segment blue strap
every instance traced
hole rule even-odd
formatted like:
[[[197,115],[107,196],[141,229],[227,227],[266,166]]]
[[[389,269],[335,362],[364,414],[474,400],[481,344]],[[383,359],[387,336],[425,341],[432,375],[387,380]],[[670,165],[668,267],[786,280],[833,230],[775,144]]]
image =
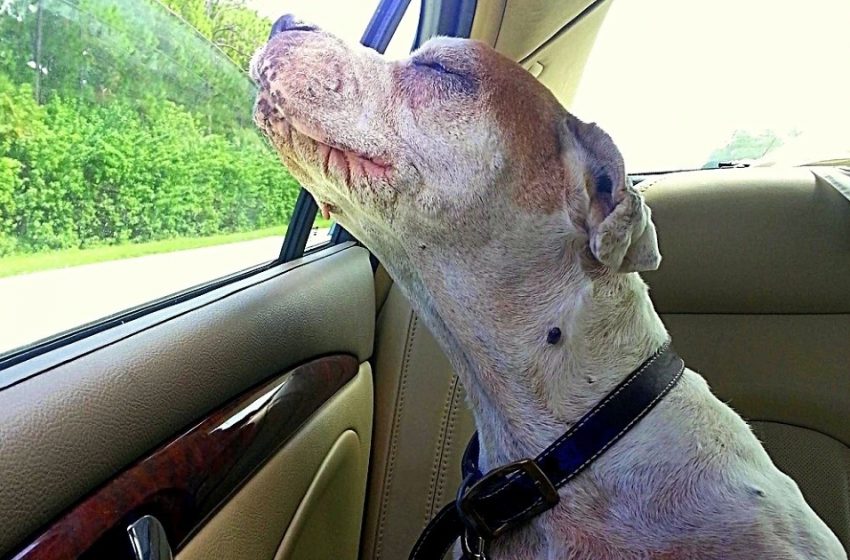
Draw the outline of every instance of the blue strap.
[[[467,537],[480,537],[482,542],[487,543],[509,530],[521,525],[558,504],[557,489],[569,482],[616,442],[654,407],[672,388],[681,377],[685,364],[667,343],[630,375],[563,435],[534,459],[518,461],[482,474],[478,466],[478,436],[474,434],[466,450],[462,464],[464,480],[459,490],[457,499],[443,508],[428,525],[411,552],[410,560],[440,560],[456,539],[465,532]]]

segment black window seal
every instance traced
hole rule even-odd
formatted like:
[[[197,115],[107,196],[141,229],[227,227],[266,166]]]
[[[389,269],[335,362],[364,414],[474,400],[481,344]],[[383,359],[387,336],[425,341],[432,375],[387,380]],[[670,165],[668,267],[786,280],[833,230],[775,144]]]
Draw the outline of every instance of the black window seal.
[[[361,38],[360,43],[383,54],[391,41],[410,4],[411,0],[381,0],[365,30]]]
[[[297,259],[303,255],[318,210],[318,206],[313,197],[305,189],[301,187],[283,243],[279,257],[279,261],[284,263]]]

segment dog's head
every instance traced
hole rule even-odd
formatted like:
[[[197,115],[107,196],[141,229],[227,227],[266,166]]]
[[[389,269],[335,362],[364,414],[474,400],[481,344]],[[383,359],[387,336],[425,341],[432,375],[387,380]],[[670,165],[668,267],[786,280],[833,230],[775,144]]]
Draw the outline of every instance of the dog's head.
[[[255,54],[250,72],[261,88],[255,108],[255,121],[277,149],[288,168],[333,216],[369,246],[391,239],[409,238],[427,243],[454,244],[497,237],[519,224],[541,224],[554,216],[564,223],[559,232],[578,232],[595,260],[614,272],[657,268],[660,258],[648,208],[625,174],[622,157],[608,135],[595,125],[584,123],[566,112],[551,93],[521,67],[480,42],[439,37],[428,42],[404,60],[388,60],[370,49],[350,46],[318,28],[286,16],[276,23],[268,43]]]

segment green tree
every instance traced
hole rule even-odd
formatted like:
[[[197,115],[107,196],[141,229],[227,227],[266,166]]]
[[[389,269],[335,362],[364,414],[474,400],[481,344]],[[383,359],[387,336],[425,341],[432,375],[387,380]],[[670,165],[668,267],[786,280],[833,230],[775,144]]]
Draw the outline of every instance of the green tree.
[[[162,0],[164,4],[182,17],[200,33],[226,54],[243,70],[247,70],[252,54],[266,39],[272,22],[259,16],[256,12],[248,8],[244,0]]]
[[[218,28],[219,37],[238,37],[237,48],[248,52],[265,40],[265,24],[239,2],[168,0],[184,21],[155,0],[0,0],[0,255],[7,254],[243,231],[287,223],[299,187],[255,130],[250,114],[256,89],[232,57],[211,43]],[[228,32],[222,21],[234,27]]]
[[[740,130],[735,130],[728,142],[723,146],[712,151],[703,167],[705,169],[716,168],[720,162],[734,162],[744,160],[759,159],[772,150],[784,144],[783,140],[776,131],[768,129],[756,131]]]

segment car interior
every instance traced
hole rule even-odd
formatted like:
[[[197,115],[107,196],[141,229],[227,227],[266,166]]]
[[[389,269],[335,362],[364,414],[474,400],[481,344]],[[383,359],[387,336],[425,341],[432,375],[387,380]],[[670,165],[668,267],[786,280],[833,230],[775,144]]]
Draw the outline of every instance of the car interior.
[[[133,531],[143,519],[178,560],[356,558],[386,560],[404,559],[430,518],[453,497],[460,481],[460,457],[475,428],[460,385],[441,349],[382,266],[355,240],[338,231],[329,243],[305,252],[304,242],[317,207],[308,200],[295,210],[310,214],[299,230],[289,230],[298,250],[266,265],[137,309],[102,328],[73,333],[0,359],[0,558],[141,558]],[[850,199],[836,185],[837,178],[815,167],[754,166],[633,176],[652,211],[664,260],[659,270],[643,275],[676,349],[690,367],[705,376],[715,393],[748,421],[779,468],[797,481],[807,501],[850,550]],[[442,30],[484,41],[525,67],[569,108],[598,32],[614,0],[481,0],[470,2],[424,2],[419,32]]]

